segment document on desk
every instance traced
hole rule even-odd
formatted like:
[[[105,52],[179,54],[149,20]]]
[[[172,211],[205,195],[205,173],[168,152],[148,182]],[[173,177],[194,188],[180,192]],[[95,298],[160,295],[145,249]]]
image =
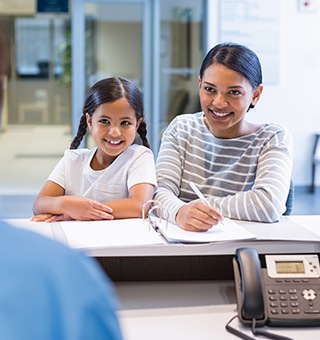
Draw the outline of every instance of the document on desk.
[[[160,232],[167,240],[169,242],[196,243],[226,242],[230,242],[234,241],[243,240],[255,239],[256,235],[242,227],[235,222],[227,218],[224,218],[223,223],[219,223],[207,231],[205,232],[196,232],[186,231],[182,229],[175,224],[161,220],[161,224],[158,218],[157,221],[157,226]]]
[[[67,242],[71,248],[86,249],[101,249],[109,247],[130,246],[138,246],[147,245],[164,244],[165,242],[161,236],[151,227],[149,225],[148,221],[143,221],[145,220],[137,218],[135,219],[124,219],[100,221],[70,221],[60,222],[60,226],[65,235]]]

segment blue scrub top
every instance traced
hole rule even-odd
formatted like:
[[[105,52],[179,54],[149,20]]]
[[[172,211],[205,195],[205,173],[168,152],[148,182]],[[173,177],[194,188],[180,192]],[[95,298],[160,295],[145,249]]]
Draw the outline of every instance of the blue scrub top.
[[[79,251],[72,250],[60,243],[28,231],[9,226],[3,222],[0,222],[0,339],[13,340],[24,339],[44,339],[48,340],[73,339],[110,339],[114,340],[122,339],[120,328],[116,315],[117,304],[114,290],[110,282],[94,260],[87,257]]]

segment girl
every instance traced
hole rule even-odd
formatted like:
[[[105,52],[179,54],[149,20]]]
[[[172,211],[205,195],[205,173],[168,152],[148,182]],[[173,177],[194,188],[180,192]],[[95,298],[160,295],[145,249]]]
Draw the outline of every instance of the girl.
[[[283,127],[275,123],[255,124],[246,120],[246,113],[258,103],[263,90],[261,66],[258,58],[254,52],[244,46],[232,43],[222,43],[211,49],[203,60],[198,79],[199,94],[202,111],[194,114],[186,114],[175,117],[163,135],[161,146],[156,165],[158,189],[155,197],[170,214],[170,220],[177,223],[183,229],[193,231],[205,231],[216,225],[223,216],[234,219],[264,222],[276,222],[284,212],[290,185],[292,165],[292,135]],[[210,206],[199,201],[190,186],[190,182],[195,182],[209,202]]]
[[[64,156],[54,169],[34,202],[33,211],[35,215],[31,220],[51,222],[61,220],[97,220],[141,217],[142,208],[144,203],[152,198],[156,187],[156,180],[153,155],[146,136],[147,132],[143,114],[143,103],[141,91],[132,83],[125,79],[112,77],[98,81],[90,90],[84,104],[83,111],[77,134],[70,146],[70,150],[66,150]],[[92,138],[97,146],[92,149],[77,149],[88,129],[91,131]],[[140,135],[143,145],[134,144],[136,132]]]

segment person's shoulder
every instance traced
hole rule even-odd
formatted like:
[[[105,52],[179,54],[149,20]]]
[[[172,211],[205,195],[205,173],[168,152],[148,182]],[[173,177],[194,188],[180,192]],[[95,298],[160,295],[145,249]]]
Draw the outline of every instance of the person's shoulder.
[[[203,121],[203,112],[198,112],[194,113],[188,113],[177,115],[172,121],[172,122],[181,123],[192,123],[199,122]]]
[[[282,135],[290,137],[291,136],[291,132],[284,126],[280,124],[276,123],[265,123],[258,132],[263,135]]]
[[[142,155],[151,155],[153,158],[153,151],[145,146],[143,145],[135,144],[133,144],[125,150],[126,153],[131,155],[133,157],[139,157]]]
[[[74,255],[74,252],[69,248],[63,244],[49,238],[22,228],[18,228],[8,225],[6,222],[2,221],[0,223],[0,242],[3,243],[1,249],[5,251],[5,244],[9,243],[11,248],[18,249],[20,254],[24,253],[25,258],[32,257],[36,254],[48,255],[52,254],[56,257],[68,255]],[[43,256],[39,256],[40,259]]]
[[[92,274],[99,276],[99,280],[108,280],[98,270],[95,263],[82,252],[78,250],[72,249],[62,243],[39,234],[28,230],[11,226],[2,221],[0,223],[0,256],[3,261],[7,261],[7,263],[12,262],[12,265],[18,265],[20,261],[24,263],[25,268],[36,268],[42,276],[51,277],[52,280],[61,281],[67,280],[72,276],[77,276],[83,280],[92,280]]]
[[[180,134],[184,133],[188,134],[193,132],[189,132],[191,131],[198,130],[202,130],[204,126],[203,119],[203,112],[198,112],[196,113],[192,113],[182,114],[175,117],[171,122],[168,127],[168,130],[175,130],[179,131]]]
[[[94,152],[95,152],[96,148],[91,149],[85,148],[82,148],[78,149],[68,149],[64,151],[64,158],[68,160],[72,160],[75,161],[81,159],[79,160],[84,160],[91,156]]]

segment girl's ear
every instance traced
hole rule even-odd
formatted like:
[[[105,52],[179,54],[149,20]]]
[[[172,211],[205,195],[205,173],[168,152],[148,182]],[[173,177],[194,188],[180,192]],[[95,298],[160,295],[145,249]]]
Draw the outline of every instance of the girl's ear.
[[[140,125],[143,120],[143,118],[139,118],[137,121],[136,126],[136,131],[137,131]]]
[[[87,112],[86,114],[86,119],[87,125],[91,131],[92,125],[92,118]]]

